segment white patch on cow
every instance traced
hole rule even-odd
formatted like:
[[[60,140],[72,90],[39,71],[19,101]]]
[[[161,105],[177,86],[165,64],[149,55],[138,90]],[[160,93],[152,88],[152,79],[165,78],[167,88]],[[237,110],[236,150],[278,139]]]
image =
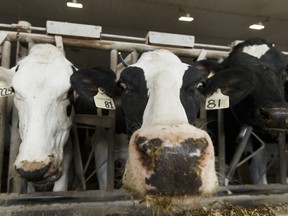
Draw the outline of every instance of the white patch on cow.
[[[270,49],[267,44],[261,44],[263,45],[259,45],[247,46],[243,48],[243,52],[248,54],[249,55],[253,56],[259,59]]]
[[[194,152],[189,153],[190,158],[191,157],[196,157],[194,156],[198,157],[201,155],[199,154],[201,154],[199,149],[195,149],[197,150]]]
[[[57,169],[61,165],[63,157],[63,148],[68,138],[70,128],[72,123],[71,118],[67,116],[66,109],[70,102],[67,98],[67,93],[70,88],[70,76],[73,74],[72,65],[56,47],[48,44],[41,44],[33,46],[28,56],[19,62],[19,68],[12,79],[12,83],[15,90],[14,102],[19,114],[19,130],[22,141],[17,158],[15,162],[15,168],[21,168],[24,162],[40,162],[44,164],[52,163]]]
[[[183,76],[188,67],[188,65],[181,62],[177,56],[170,52],[166,50],[156,50],[156,51],[144,53],[137,63],[133,65],[142,68],[144,72],[145,77],[147,84],[149,100],[145,109],[143,117],[143,123],[142,127],[147,127],[159,124],[165,124],[172,125],[184,123],[188,122],[186,114],[184,109],[180,100],[180,90],[182,83]]]

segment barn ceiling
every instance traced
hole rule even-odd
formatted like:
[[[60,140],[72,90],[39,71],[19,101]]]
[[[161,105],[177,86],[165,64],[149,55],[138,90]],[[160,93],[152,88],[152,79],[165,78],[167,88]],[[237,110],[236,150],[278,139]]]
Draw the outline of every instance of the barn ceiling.
[[[10,24],[16,23],[20,20],[25,20],[29,22],[34,26],[45,27],[47,20],[63,21],[76,23],[98,25],[102,26],[103,33],[112,34],[117,34],[140,37],[145,37],[148,31],[154,31],[194,35],[196,43],[204,43],[220,45],[227,45],[236,40],[241,40],[253,37],[262,37],[273,43],[279,48],[284,51],[288,51],[288,15],[287,11],[288,7],[288,0],[282,0],[196,0],[77,0],[85,5],[82,9],[66,8],[66,0],[0,0],[0,23]],[[194,17],[194,21],[187,23],[178,21],[178,17],[185,13],[189,13]],[[252,30],[248,28],[251,24],[260,21],[264,23],[265,29],[260,31]]]

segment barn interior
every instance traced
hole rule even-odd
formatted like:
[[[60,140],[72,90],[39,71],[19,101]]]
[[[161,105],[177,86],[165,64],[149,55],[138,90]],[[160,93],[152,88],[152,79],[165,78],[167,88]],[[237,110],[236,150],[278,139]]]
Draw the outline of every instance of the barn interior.
[[[82,3],[83,8],[75,8],[67,7],[68,0],[52,0],[48,1],[40,0],[11,0],[0,2],[0,31],[1,65],[7,68],[14,66],[18,61],[27,55],[29,49],[36,43],[52,43],[65,52],[66,57],[79,69],[100,65],[108,66],[118,73],[123,67],[118,50],[127,63],[132,63],[136,61],[140,54],[146,51],[161,48],[171,50],[180,57],[183,62],[190,63],[203,58],[219,61],[226,57],[234,44],[247,39],[261,37],[274,44],[276,48],[287,54],[288,44],[285,31],[288,24],[288,15],[286,10],[288,2],[282,0],[270,1],[266,0],[242,1],[238,0],[234,1],[220,0],[216,1],[160,0],[73,0],[69,2]],[[0,204],[5,210],[0,215],[5,215],[9,212],[17,213],[22,212],[26,204],[30,204],[30,209],[26,209],[28,215],[36,215],[40,213],[45,215],[64,214],[79,215],[83,214],[92,215],[97,211],[101,215],[155,215],[155,209],[147,209],[145,205],[138,208],[130,203],[130,196],[121,189],[121,169],[119,174],[115,164],[109,166],[113,168],[112,176],[120,175],[118,179],[110,179],[106,190],[99,191],[95,170],[94,155],[78,149],[74,156],[79,159],[82,163],[75,163],[75,171],[81,173],[73,183],[71,191],[65,192],[39,192],[29,193],[21,189],[28,183],[21,180],[14,174],[11,159],[17,155],[7,144],[15,143],[20,138],[14,137],[14,133],[17,129],[17,118],[14,113],[6,110],[7,102],[3,103],[1,98],[0,105],[4,104],[5,108],[0,107],[5,116],[12,117],[8,121],[15,126],[10,134],[3,134],[0,151],[0,162],[2,174],[0,184]],[[217,159],[217,170],[221,187],[218,197],[206,198],[196,207],[201,209],[197,215],[207,215],[206,206],[216,202],[221,203],[212,207],[218,209],[225,209],[229,208],[225,200],[229,199],[230,205],[250,207],[270,203],[277,204],[286,202],[288,189],[286,180],[287,146],[283,133],[279,138],[279,148],[282,149],[281,161],[279,162],[277,153],[272,155],[273,159],[269,169],[268,177],[270,181],[268,185],[252,185],[247,169],[248,160],[238,169],[237,163],[227,168],[222,157]],[[93,117],[76,116],[74,120],[76,132],[72,135],[81,144],[82,140],[78,140],[79,130],[86,129],[85,133],[89,133],[101,124],[110,129],[109,133],[114,134],[112,125],[114,115],[111,111],[107,118],[101,120],[94,118],[101,123],[90,123]],[[212,140],[218,143],[225,142],[225,134],[221,131],[223,118],[221,111],[208,111],[208,117],[206,111],[202,110],[199,114],[199,125],[203,125],[203,119],[210,118],[210,127],[217,128]],[[287,206],[280,205],[278,211],[272,210],[276,214],[288,213]],[[263,29],[258,30],[249,28],[252,24],[261,24]],[[180,16],[193,17],[193,21],[179,21]],[[177,44],[180,37],[188,40],[187,44]],[[223,154],[223,148],[216,147],[217,155]],[[173,38],[173,42],[166,43],[165,38]],[[242,196],[229,197],[231,192]],[[69,31],[79,25],[79,31]],[[8,53],[6,41],[11,42]],[[80,212],[83,205],[88,211]],[[159,33],[161,37],[160,43],[156,37]],[[97,35],[89,36],[89,30]],[[89,149],[85,151],[92,152],[93,146]],[[81,37],[82,28],[85,35]],[[54,30],[51,25],[57,26]],[[178,210],[175,214],[181,215]],[[241,162],[239,158],[235,163]],[[228,185],[226,181],[229,174]],[[59,210],[63,204],[63,210]],[[156,42],[151,41],[156,38]],[[245,135],[241,138],[245,140]],[[83,170],[88,173],[83,174]]]

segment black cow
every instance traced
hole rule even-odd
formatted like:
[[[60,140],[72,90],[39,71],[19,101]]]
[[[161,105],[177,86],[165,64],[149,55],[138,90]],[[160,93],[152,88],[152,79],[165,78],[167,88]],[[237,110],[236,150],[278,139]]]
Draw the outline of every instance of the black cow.
[[[127,162],[123,179],[124,188],[131,192],[135,192],[143,196],[147,195],[166,196],[172,197],[171,202],[175,202],[174,197],[188,198],[212,193],[216,190],[218,184],[214,164],[214,151],[210,137],[206,132],[189,124],[195,121],[202,97],[200,91],[203,87],[203,83],[207,78],[207,73],[200,70],[195,66],[182,63],[178,57],[166,50],[157,50],[142,54],[137,63],[126,68],[122,73],[117,83],[111,80],[102,68],[95,68],[91,70],[80,70],[73,74],[71,78],[72,87],[83,97],[92,102],[92,94],[87,94],[86,90],[92,89],[96,90],[100,87],[111,97],[121,96],[121,109],[125,116],[128,134],[130,138],[129,149],[129,157]]]
[[[225,131],[227,144],[226,145],[227,150],[226,152],[228,164],[231,159],[231,147],[235,151],[235,141],[242,125],[249,125],[253,127],[253,132],[259,136],[266,142],[277,142],[276,137],[277,133],[271,132],[280,129],[287,129],[288,121],[288,105],[285,101],[284,92],[284,84],[287,74],[287,57],[279,51],[271,44],[262,39],[254,38],[245,41],[235,46],[227,58],[222,63],[218,64],[214,62],[206,60],[199,62],[215,72],[214,76],[207,80],[207,84],[203,91],[204,95],[208,96],[220,88],[222,93],[230,97],[230,109],[225,111]],[[266,178],[257,179],[261,176],[252,175],[253,181],[257,183],[266,183]]]

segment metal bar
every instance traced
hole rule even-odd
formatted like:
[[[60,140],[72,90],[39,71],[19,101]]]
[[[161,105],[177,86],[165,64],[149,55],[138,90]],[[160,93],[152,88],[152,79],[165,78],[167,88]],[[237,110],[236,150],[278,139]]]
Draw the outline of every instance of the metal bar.
[[[9,160],[8,181],[8,192],[20,192],[21,188],[21,179],[17,176],[16,176],[14,168],[14,163],[18,154],[20,146],[21,140],[18,130],[18,122],[19,124],[18,112],[14,104],[13,106],[12,121],[11,134],[10,149]],[[17,41],[16,54],[16,62],[20,61],[24,56],[26,52],[27,55],[28,50],[24,48],[22,50],[21,46],[21,42]]]
[[[114,173],[115,167],[114,162],[114,158],[115,150],[114,152],[115,142],[115,110],[109,110],[109,117],[111,117],[112,121],[112,126],[109,130],[108,128],[108,148],[107,167],[107,190],[109,191],[114,189]],[[110,55],[110,68],[114,71],[116,71],[117,65],[117,61],[118,57],[117,50],[111,50]]]
[[[253,128],[250,126],[244,126],[241,130],[239,134],[239,136],[241,139],[240,143],[239,143],[232,159],[229,165],[225,179],[226,182],[224,183],[228,183],[233,175],[236,169],[241,157],[249,139]]]
[[[8,181],[8,187],[7,191],[10,192],[19,192],[20,190],[20,178],[17,176],[16,176],[13,164],[16,159],[18,153],[21,140],[18,130],[17,126],[18,124],[18,114],[17,110],[14,104],[13,109],[12,118],[11,137],[10,147],[9,162]]]
[[[218,142],[218,161],[219,183],[221,186],[225,185],[225,157],[226,159],[225,152],[225,140],[224,121],[224,114],[223,110],[217,110],[217,124]]]
[[[0,24],[0,27],[6,28],[17,29],[21,28],[21,25],[17,24]],[[35,27],[31,26],[26,29],[24,30],[31,30],[42,31],[46,31],[46,28],[40,27]]]
[[[2,183],[3,166],[4,160],[4,154],[5,144],[9,144],[6,142],[9,142],[9,138],[7,132],[7,128],[6,130],[8,120],[7,115],[8,117],[8,111],[9,111],[7,107],[8,105],[8,99],[7,97],[3,97],[1,98],[0,99],[0,191],[1,193]],[[10,68],[10,61],[11,47],[11,43],[8,41],[4,41],[2,48],[2,53],[1,66],[6,68]]]
[[[39,215],[39,212],[45,212],[45,215],[111,215],[118,215],[122,213],[125,215],[154,215],[155,209],[153,206],[148,207],[145,202],[141,202],[136,196],[135,202],[131,202],[129,194],[114,190],[113,192],[101,191],[78,192],[52,193],[27,194],[23,195],[14,194],[10,194],[4,197],[0,196],[1,211],[0,215]],[[264,193],[257,195],[244,194],[240,195],[231,195],[211,197],[201,197],[199,200],[194,198],[192,202],[184,204],[182,198],[175,205],[176,208],[172,208],[168,215],[179,215],[179,211],[190,210],[204,207],[207,209],[225,209],[230,208],[233,206],[250,207],[255,207],[261,205],[264,203],[270,207],[274,204],[283,211],[288,206],[283,204],[287,202],[288,197],[288,193],[283,192],[277,193],[269,193],[270,191],[266,189],[266,194]]]
[[[134,49],[131,53],[132,64],[137,62],[137,61],[139,57],[139,53],[135,50]]]
[[[287,156],[286,149],[286,133],[282,131],[280,132],[279,133],[278,139],[279,151],[279,157],[280,175],[280,183],[285,184],[287,184],[287,163],[286,154]]]
[[[261,146],[254,152],[238,163],[237,168],[253,157],[265,148],[265,142],[262,140],[252,131],[251,134],[260,142]]]
[[[101,37],[107,38],[120,39],[128,40],[137,41],[146,42],[146,38],[135,37],[127,36],[118,35],[110,34],[105,34],[101,33]]]
[[[196,47],[207,48],[218,49],[222,49],[230,51],[228,50],[232,49],[228,46],[214,45],[209,44],[205,44],[195,43],[194,46]]]
[[[84,174],[82,160],[78,139],[78,135],[77,130],[75,125],[73,125],[71,129],[70,136],[71,137],[70,140],[72,144],[73,148],[73,158],[76,175],[79,180],[79,184],[81,184],[75,189],[82,190],[86,190],[86,187]],[[67,146],[70,143],[66,143]]]
[[[100,116],[84,114],[77,114],[73,116],[73,122],[75,123],[89,125],[98,127],[111,128],[113,125],[113,119],[112,119],[108,116]]]
[[[109,50],[113,50],[113,49],[117,50],[130,52],[132,50],[136,50],[140,53],[147,51],[158,49],[163,49],[163,46],[158,46],[143,44],[127,42],[122,42],[99,40],[88,40],[80,38],[64,38],[63,36],[63,41],[64,45],[75,47],[84,48],[91,48]],[[12,32],[8,32],[7,40],[14,41],[18,39],[22,42],[25,43],[33,42],[38,43],[48,43],[55,44],[55,40],[54,36],[44,35],[32,33],[28,33],[22,32],[18,33]],[[197,57],[201,53],[201,49],[180,48],[170,47],[165,47],[165,49],[169,50],[179,56],[192,57]],[[209,59],[216,59],[223,58],[228,56],[228,52],[226,51],[207,50],[207,55],[205,56]]]

